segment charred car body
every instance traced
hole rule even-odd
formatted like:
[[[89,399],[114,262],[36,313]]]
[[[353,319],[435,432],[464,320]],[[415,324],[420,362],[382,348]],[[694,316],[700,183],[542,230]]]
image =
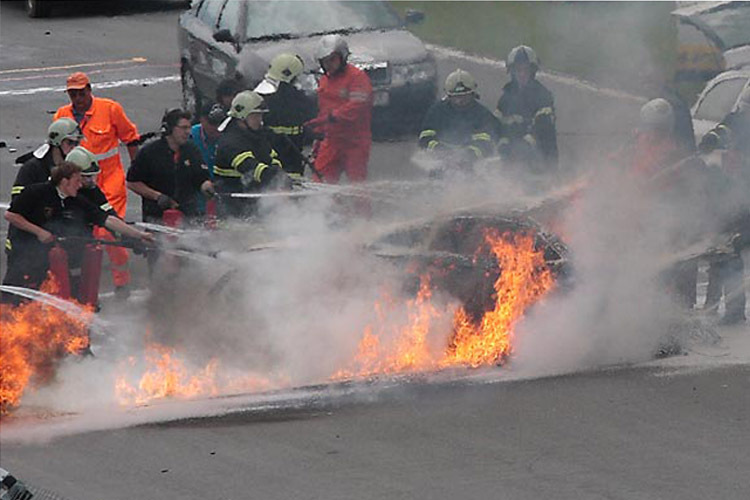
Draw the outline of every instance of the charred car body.
[[[184,107],[196,112],[207,99],[213,99],[218,84],[225,79],[236,79],[243,88],[252,88],[262,80],[272,58],[280,53],[291,52],[300,55],[305,63],[305,72],[299,79],[299,86],[314,100],[320,68],[313,55],[319,38],[326,33],[341,33],[347,38],[351,52],[349,62],[366,71],[372,81],[374,92],[373,124],[376,129],[381,125],[406,122],[417,124],[435,98],[437,73],[436,63],[421,41],[404,28],[406,23],[420,22],[422,13],[410,12],[404,21],[384,2],[297,2],[285,1],[265,2],[249,0],[198,0],[180,17],[179,38],[181,57],[181,73]]]

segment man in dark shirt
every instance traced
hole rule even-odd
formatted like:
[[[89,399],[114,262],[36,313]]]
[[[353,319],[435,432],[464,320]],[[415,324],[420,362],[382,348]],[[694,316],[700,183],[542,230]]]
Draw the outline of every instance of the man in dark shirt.
[[[179,109],[174,109],[167,112],[162,119],[162,138],[142,147],[127,173],[127,187],[142,197],[142,206],[143,220],[150,222],[161,222],[164,211],[168,209],[179,209],[187,218],[193,218],[199,215],[198,197],[201,191],[208,196],[213,196],[214,188],[209,176],[209,171],[198,148],[190,139],[190,113]]]
[[[13,199],[10,207],[5,214],[5,218],[10,224],[6,246],[8,257],[7,271],[2,284],[32,288],[38,288],[44,280],[49,266],[48,255],[51,245],[60,234],[71,212],[82,213],[85,223],[98,225],[134,238],[153,242],[153,237],[128,225],[116,217],[110,216],[99,208],[82,198],[77,196],[82,184],[81,168],[71,162],[64,162],[52,170],[50,181],[29,186]]]
[[[52,167],[61,163],[69,152],[80,143],[83,136],[78,126],[74,120],[67,118],[62,118],[53,122],[48,128],[47,141],[33,152],[22,157],[23,164],[17,174],[10,195],[14,197],[22,192],[24,188],[32,184],[45,182],[49,179]]]

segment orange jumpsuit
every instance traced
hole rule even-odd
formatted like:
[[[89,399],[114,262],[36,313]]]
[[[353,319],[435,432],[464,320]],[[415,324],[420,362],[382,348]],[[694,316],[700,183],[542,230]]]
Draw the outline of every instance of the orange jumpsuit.
[[[96,182],[120,218],[124,218],[126,213],[127,195],[124,170],[119,153],[119,143],[129,143],[139,139],[138,129],[128,118],[120,104],[110,99],[93,97],[92,104],[79,123],[84,139],[81,145],[95,154],[101,171]],[[128,254],[126,248],[111,246],[106,247],[110,259],[113,279],[115,286],[125,286],[131,281],[128,269]],[[68,104],[59,108],[53,117],[53,121],[65,117],[75,120],[72,105]],[[104,228],[96,227],[94,235],[103,239],[113,239],[111,234]]]
[[[332,116],[333,122],[327,123],[322,131],[325,135],[317,151],[315,164],[324,181],[330,183],[337,183],[342,172],[346,172],[348,179],[352,182],[364,181],[367,177],[367,167],[371,146],[371,120],[373,100],[373,91],[369,76],[363,71],[350,64],[346,64],[340,71],[333,75],[325,75],[321,78],[318,90],[319,116],[324,117]]]

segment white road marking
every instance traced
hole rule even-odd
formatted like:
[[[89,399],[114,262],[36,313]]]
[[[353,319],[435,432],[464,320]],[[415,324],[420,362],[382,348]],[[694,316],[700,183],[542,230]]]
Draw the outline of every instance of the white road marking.
[[[541,71],[540,75],[544,78],[578,88],[600,94],[604,96],[632,100],[641,103],[646,102],[647,99],[614,89],[599,87],[590,82],[570,76],[558,73],[546,71]],[[494,67],[505,70],[505,61],[470,54],[457,49],[431,44],[426,44],[426,47],[438,57],[443,59],[452,58],[459,58],[477,64]]]
[[[164,83],[180,81],[180,75],[169,75],[171,76],[121,80],[95,83],[96,89],[114,88],[121,87],[147,85],[154,85]],[[66,90],[65,86],[59,86],[55,87],[39,87],[27,89],[8,90],[0,91],[0,96],[20,96],[37,94],[42,93],[63,92]]]
[[[26,68],[21,68],[5,70],[0,70],[0,75],[27,72],[37,72],[80,68],[98,66],[115,65],[135,63],[143,63],[147,61],[147,59],[143,57],[135,57],[123,60],[107,61],[73,64],[69,65]]]

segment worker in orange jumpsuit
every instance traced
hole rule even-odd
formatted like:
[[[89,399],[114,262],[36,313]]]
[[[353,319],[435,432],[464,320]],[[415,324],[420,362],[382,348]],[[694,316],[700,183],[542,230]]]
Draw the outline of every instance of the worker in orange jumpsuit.
[[[368,76],[365,72],[347,62],[349,51],[347,42],[339,35],[323,35],[316,50],[316,56],[325,74],[320,81],[318,91],[318,116],[304,124],[308,128],[325,136],[318,146],[315,161],[316,169],[327,183],[337,183],[343,171],[351,182],[361,182],[367,179],[367,169],[372,141],[371,122],[373,99],[372,85]]]
[[[120,218],[125,218],[127,199],[127,191],[125,181],[125,172],[120,158],[119,149],[120,142],[125,143],[132,162],[138,150],[139,133],[136,127],[127,116],[120,104],[110,99],[93,97],[90,81],[85,73],[77,72],[68,76],[66,88],[71,103],[59,108],[54,116],[55,120],[64,117],[72,118],[78,123],[84,137],[81,145],[94,154],[101,169],[97,183]],[[116,296],[126,298],[129,294],[130,274],[128,268],[128,254],[127,249],[115,246],[106,246],[109,257]],[[96,228],[95,233],[96,237],[110,240],[114,237],[105,228]]]

